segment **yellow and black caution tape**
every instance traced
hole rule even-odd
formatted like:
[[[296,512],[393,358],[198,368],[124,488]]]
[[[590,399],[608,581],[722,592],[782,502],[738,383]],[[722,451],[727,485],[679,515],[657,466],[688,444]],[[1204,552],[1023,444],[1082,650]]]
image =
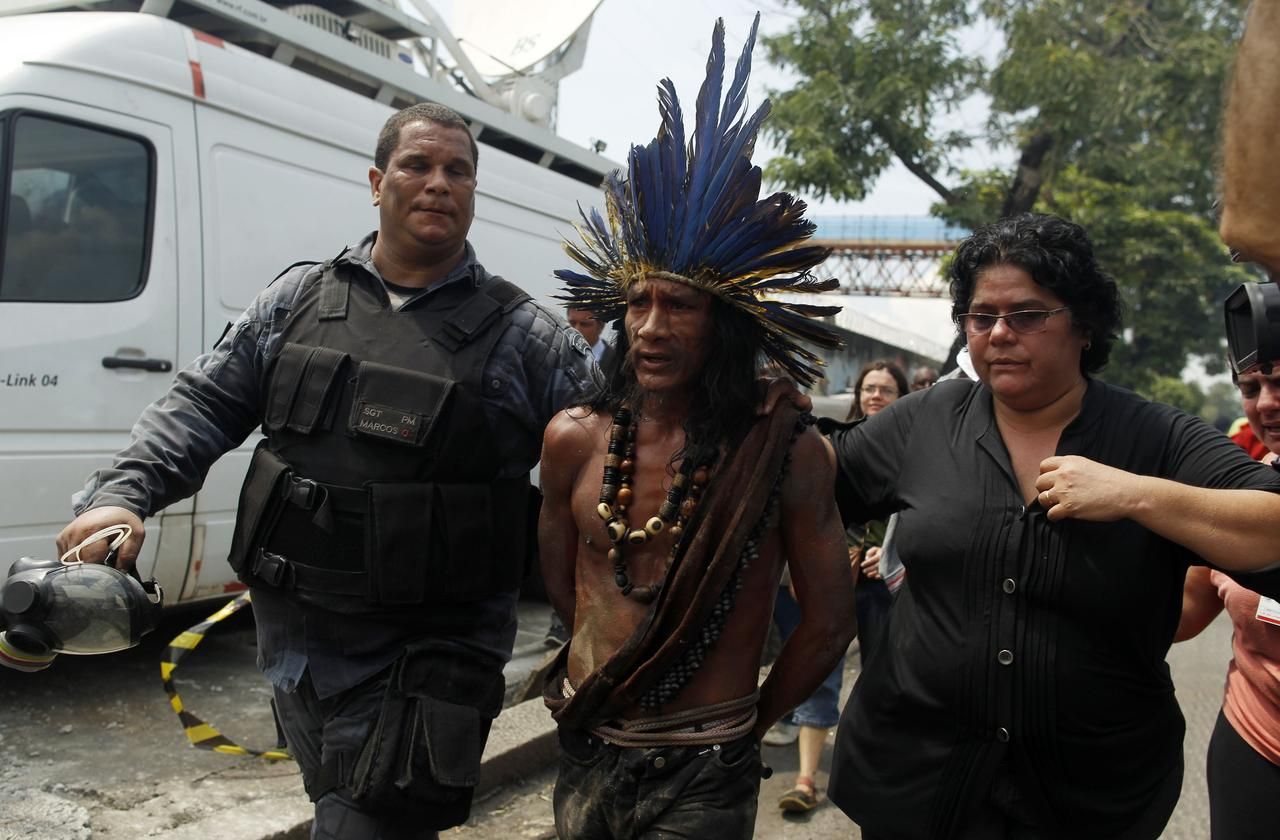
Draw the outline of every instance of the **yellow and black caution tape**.
[[[173,683],[173,675],[181,661],[200,644],[209,630],[216,624],[237,612],[250,603],[250,592],[244,592],[203,621],[193,626],[173,639],[164,654],[161,663],[161,675],[165,691],[184,728],[186,735],[193,746],[230,755],[245,756],[255,756],[268,760],[292,760],[292,756],[282,749],[256,750],[239,745],[229,739],[213,726],[207,723],[186,709]]]

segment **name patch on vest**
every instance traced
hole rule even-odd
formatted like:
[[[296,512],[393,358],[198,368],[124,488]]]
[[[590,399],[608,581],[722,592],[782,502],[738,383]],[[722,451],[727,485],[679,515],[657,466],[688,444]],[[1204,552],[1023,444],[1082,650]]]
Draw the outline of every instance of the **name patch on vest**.
[[[426,418],[421,414],[389,406],[368,402],[360,402],[355,425],[356,432],[412,445],[416,445]]]

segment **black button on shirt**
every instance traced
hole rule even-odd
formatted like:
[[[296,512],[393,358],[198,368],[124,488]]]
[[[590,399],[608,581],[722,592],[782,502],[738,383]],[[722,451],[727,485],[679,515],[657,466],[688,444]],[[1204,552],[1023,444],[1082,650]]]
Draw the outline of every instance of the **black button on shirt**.
[[[1164,659],[1179,619],[1185,569],[1199,558],[1129,520],[1110,523],[1048,520],[1038,502],[1026,507],[993,416],[991,393],[978,383],[950,381],[905,397],[870,419],[832,432],[840,466],[836,493],[846,520],[863,521],[901,512],[895,545],[908,573],[890,616],[888,654],[860,677],[844,713],[833,763],[830,797],[867,831],[930,840],[952,836],[970,804],[986,800],[999,768],[1011,766],[1021,794],[1048,831],[1095,838],[1157,836],[1176,800],[1161,794],[1181,771],[1183,721]],[[1226,437],[1192,416],[1091,379],[1080,414],[1063,432],[1056,454],[1082,456],[1132,472],[1214,488],[1256,488],[1280,493],[1280,474],[1256,464]],[[1280,588],[1280,572],[1235,576],[1253,589]]]

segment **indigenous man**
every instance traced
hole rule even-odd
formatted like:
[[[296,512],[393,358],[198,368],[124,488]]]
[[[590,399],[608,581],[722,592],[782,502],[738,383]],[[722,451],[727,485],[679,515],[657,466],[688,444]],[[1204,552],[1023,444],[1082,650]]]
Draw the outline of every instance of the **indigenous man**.
[[[548,594],[574,633],[545,689],[558,724],[563,752],[555,795],[556,826],[561,837],[751,837],[760,778],[759,739],[777,718],[810,695],[842,654],[853,636],[852,589],[842,531],[832,499],[833,463],[825,443],[788,404],[756,418],[755,373],[761,351],[802,384],[812,383],[818,359],[795,342],[799,337],[830,348],[836,337],[807,318],[833,309],[761,300],[760,290],[813,291],[832,287],[806,272],[826,256],[824,248],[803,244],[814,228],[802,218],[804,205],[785,193],[759,200],[760,172],[748,159],[768,103],[749,118],[740,117],[755,28],[742,55],[722,113],[719,100],[724,64],[723,26],[718,22],[697,116],[697,128],[687,156],[678,101],[669,79],[661,83],[662,125],[657,140],[631,151],[628,173],[615,173],[606,184],[609,223],[594,212],[581,231],[587,247],[567,250],[589,273],[560,272],[572,302],[605,320],[624,319],[618,342],[624,361],[603,397],[554,417],[544,436],[540,544]],[[758,692],[758,668],[784,557],[805,615]]]

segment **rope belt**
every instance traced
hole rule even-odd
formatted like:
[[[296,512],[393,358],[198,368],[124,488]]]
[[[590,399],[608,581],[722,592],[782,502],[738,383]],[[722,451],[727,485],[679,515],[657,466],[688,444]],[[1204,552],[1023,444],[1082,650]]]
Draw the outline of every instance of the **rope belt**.
[[[666,746],[711,745],[735,740],[751,732],[757,721],[758,690],[746,696],[719,703],[659,716],[641,718],[600,725],[591,729],[591,733],[606,743],[625,748],[645,748]],[[562,692],[567,699],[574,695],[574,690],[567,677],[562,684]]]

